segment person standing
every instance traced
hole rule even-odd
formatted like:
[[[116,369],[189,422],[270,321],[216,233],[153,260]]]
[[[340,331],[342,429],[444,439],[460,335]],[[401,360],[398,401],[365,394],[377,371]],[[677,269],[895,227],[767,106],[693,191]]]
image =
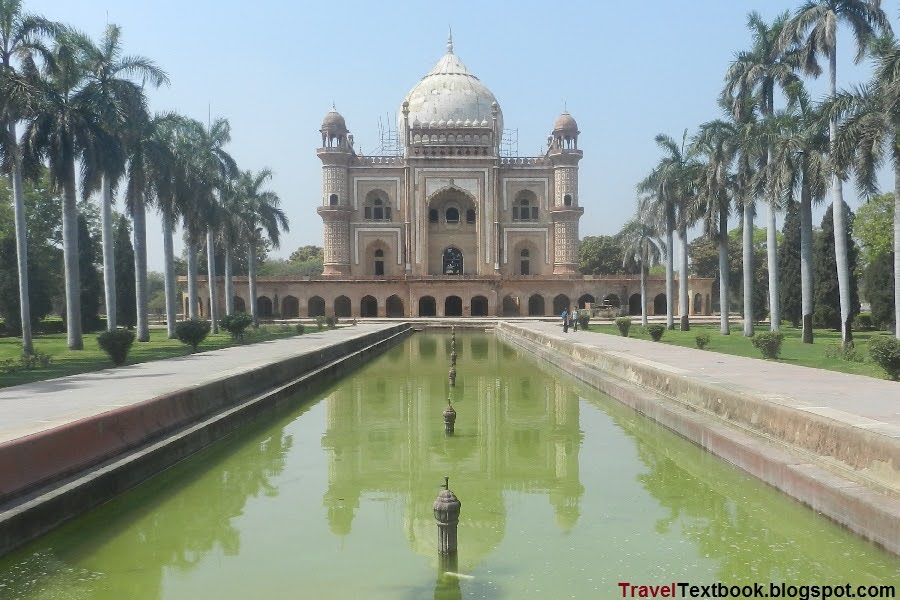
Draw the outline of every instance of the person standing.
[[[561,316],[562,318],[563,328],[563,332],[566,333],[568,332],[569,319],[568,310],[564,309]]]
[[[577,309],[573,309],[572,313],[572,317],[571,322],[572,320],[573,331],[577,332],[578,328],[578,321],[579,309],[575,308]]]

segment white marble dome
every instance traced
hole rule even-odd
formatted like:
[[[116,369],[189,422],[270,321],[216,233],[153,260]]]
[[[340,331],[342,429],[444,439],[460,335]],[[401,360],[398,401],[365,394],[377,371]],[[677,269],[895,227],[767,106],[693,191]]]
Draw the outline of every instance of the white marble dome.
[[[413,123],[417,119],[421,122],[446,122],[450,124],[468,121],[476,124],[480,122],[490,124],[492,117],[492,103],[496,102],[496,98],[486,86],[475,76],[471,73],[453,52],[452,39],[447,43],[447,52],[432,69],[405,97],[404,102],[409,102],[409,122]],[[503,133],[503,116],[498,103],[498,130]],[[399,113],[402,127],[402,109]]]

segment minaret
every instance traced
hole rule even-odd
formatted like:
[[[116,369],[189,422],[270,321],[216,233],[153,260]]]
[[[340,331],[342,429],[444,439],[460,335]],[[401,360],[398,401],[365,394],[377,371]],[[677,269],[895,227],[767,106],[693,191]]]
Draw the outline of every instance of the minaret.
[[[576,122],[568,112],[563,112],[556,120],[551,138],[551,144],[546,156],[551,160],[554,171],[554,190],[551,214],[554,225],[554,274],[577,274],[578,268],[579,220],[585,210],[579,206],[578,191],[578,163],[584,154],[577,147],[578,130]]]
[[[323,190],[322,205],[317,209],[324,222],[324,275],[346,275],[350,273],[350,222],[352,211],[349,198],[348,165],[354,154],[352,142],[343,117],[333,108],[324,118],[320,131],[322,135],[322,147],[316,152],[323,163]]]

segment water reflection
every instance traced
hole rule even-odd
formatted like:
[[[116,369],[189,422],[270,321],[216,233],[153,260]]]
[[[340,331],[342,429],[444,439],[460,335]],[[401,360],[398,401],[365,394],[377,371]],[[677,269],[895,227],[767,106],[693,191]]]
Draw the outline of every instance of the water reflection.
[[[327,418],[322,443],[328,457],[328,487],[323,499],[332,533],[343,536],[350,534],[362,497],[374,494],[398,495],[404,498],[404,530],[413,549],[424,556],[436,556],[436,532],[430,508],[443,475],[451,475],[451,486],[464,502],[460,526],[460,562],[464,571],[481,562],[502,541],[506,525],[505,492],[543,493],[561,531],[568,531],[577,524],[584,488],[579,479],[579,451],[583,434],[579,427],[579,398],[572,387],[548,377],[541,370],[514,370],[515,376],[501,377],[503,363],[516,359],[516,350],[498,343],[490,344],[484,335],[457,334],[457,388],[450,389],[444,377],[450,358],[449,337],[426,333],[417,335],[413,343],[393,350],[374,368],[330,393],[325,400]],[[458,413],[455,436],[444,435],[442,413],[449,395]]]

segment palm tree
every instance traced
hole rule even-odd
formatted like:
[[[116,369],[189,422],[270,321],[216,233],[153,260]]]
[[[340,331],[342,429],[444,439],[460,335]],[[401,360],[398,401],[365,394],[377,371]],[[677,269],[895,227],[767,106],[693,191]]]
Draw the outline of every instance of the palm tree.
[[[233,158],[223,148],[231,139],[229,122],[225,119],[218,118],[205,129],[201,127],[198,142],[199,158],[204,177],[208,187],[205,191],[204,211],[203,218],[206,236],[210,317],[213,333],[217,333],[217,304],[215,262],[215,237],[216,229],[222,217],[220,207],[216,197],[227,185],[227,181],[239,171]]]
[[[731,211],[731,195],[734,185],[734,179],[731,174],[730,169],[738,149],[738,142],[739,127],[733,122],[720,119],[703,124],[692,143],[695,152],[704,158],[698,182],[697,212],[703,214],[704,230],[705,235],[717,242],[719,259],[720,333],[725,336],[730,334],[729,316],[730,298],[728,247],[728,218]]]
[[[248,245],[248,276],[250,303],[250,310],[253,320],[253,326],[258,328],[258,314],[256,298],[256,248],[263,238],[264,233],[274,248],[278,248],[280,243],[280,231],[289,232],[289,225],[287,217],[279,207],[280,199],[276,193],[262,188],[272,179],[272,173],[267,167],[255,174],[251,171],[241,172],[238,191],[243,208],[242,214]]]
[[[641,309],[642,326],[647,327],[647,273],[649,268],[661,260],[664,250],[661,241],[657,239],[659,230],[658,213],[652,199],[645,197],[638,202],[637,216],[625,224],[618,235],[623,247],[624,258],[623,267],[632,264],[637,265],[640,270],[640,283],[642,310]]]
[[[124,145],[128,127],[137,121],[145,111],[143,86],[148,83],[156,87],[168,83],[168,76],[150,60],[140,56],[122,56],[121,28],[111,23],[107,28],[99,46],[87,41],[82,48],[84,66],[88,78],[81,95],[98,114],[103,130],[85,160],[86,184],[83,191],[86,196],[93,191],[99,177],[102,197],[101,208],[101,224],[105,296],[108,330],[115,330],[117,325],[114,258],[113,251],[112,210],[114,188],[124,173],[127,153]],[[141,79],[140,86],[132,79]]]
[[[225,314],[231,316],[234,312],[233,263],[234,249],[246,243],[243,234],[242,213],[243,207],[241,203],[243,197],[238,190],[239,178],[231,177],[220,191],[221,211],[220,230],[221,244],[224,249],[224,274]]]
[[[127,210],[134,222],[134,237],[137,317],[137,341],[142,342],[149,341],[149,328],[147,308],[146,205],[157,199],[156,205],[161,206],[164,198],[172,198],[172,171],[174,167],[174,154],[166,128],[173,116],[163,115],[152,118],[143,110],[129,128],[125,144],[128,162],[128,176],[125,201]],[[174,321],[170,326],[174,336]]]
[[[649,196],[660,205],[659,209],[663,216],[665,236],[666,265],[667,328],[674,329],[674,278],[673,233],[677,229],[683,250],[679,283],[679,294],[680,326],[681,330],[689,330],[687,276],[687,229],[694,219],[690,209],[693,192],[693,179],[696,174],[697,165],[686,146],[687,134],[686,129],[680,146],[668,135],[660,134],[655,137],[656,143],[665,153],[649,176],[637,185],[638,192]]]
[[[67,329],[67,343],[70,350],[83,350],[80,307],[80,277],[78,259],[77,205],[75,163],[102,133],[95,113],[87,103],[81,101],[80,93],[85,74],[79,51],[85,42],[84,35],[68,31],[59,35],[52,51],[52,60],[47,61],[41,74],[29,67],[29,82],[35,90],[35,108],[23,135],[23,157],[26,164],[35,169],[45,158],[49,164],[50,181],[55,189],[62,190],[63,202],[62,219]]]
[[[892,35],[879,38],[871,47],[876,60],[875,71],[869,84],[853,93],[845,92],[836,95],[832,106],[828,108],[831,115],[849,114],[840,129],[833,148],[836,160],[842,163],[850,162],[850,157],[854,158],[853,162],[859,187],[869,193],[877,193],[877,169],[886,162],[890,162],[894,172],[894,274],[895,336],[900,340],[900,146],[897,141],[900,134],[900,42]]]
[[[801,293],[802,337],[803,343],[813,343],[812,315],[813,311],[813,241],[812,204],[824,199],[827,187],[828,151],[828,132],[818,112],[813,110],[809,97],[801,83],[797,82],[789,88],[789,104],[785,109],[775,113],[772,130],[774,155],[766,167],[769,172],[765,178],[772,196],[782,198],[784,202],[796,200],[796,193],[799,189],[801,249]]]
[[[747,26],[751,30],[753,41],[751,51],[738,53],[726,75],[726,93],[738,102],[744,102],[748,98],[753,97],[765,122],[774,114],[774,99],[776,87],[786,88],[798,80],[795,70],[799,67],[800,60],[797,48],[780,46],[778,42],[789,21],[789,12],[782,13],[769,26],[756,11],[749,13]],[[777,236],[776,213],[778,209],[778,198],[770,195],[767,199],[767,252],[769,283],[770,326],[772,331],[780,330],[780,290],[777,251]],[[771,143],[767,147],[766,163],[772,162],[773,148]]]
[[[59,32],[59,26],[41,17],[22,13],[21,0],[0,0],[0,90],[3,100],[0,113],[4,130],[0,142],[0,152],[3,156],[3,171],[10,175],[13,191],[19,289],[20,312],[22,331],[22,351],[24,355],[33,355],[33,350],[27,264],[28,260],[26,221],[22,180],[22,157],[18,145],[17,122],[23,115],[23,107],[20,102],[16,102],[18,94],[14,93],[19,78],[13,60],[29,52],[46,52],[41,43],[41,38]]]
[[[804,70],[815,77],[822,73],[818,63],[819,56],[827,57],[829,65],[829,98],[834,98],[837,92],[836,73],[837,26],[841,20],[850,27],[854,35],[857,52],[855,58],[858,63],[865,56],[867,41],[879,33],[892,32],[888,17],[881,8],[881,0],[806,0],[782,32],[778,44],[782,49],[799,43],[804,60]],[[834,220],[835,246],[842,326],[842,339],[845,344],[851,340],[850,320],[850,275],[845,231],[846,227],[843,208],[842,175],[837,166],[832,163],[831,186]],[[836,116],[832,115],[829,121],[830,156],[834,156],[838,125]]]

